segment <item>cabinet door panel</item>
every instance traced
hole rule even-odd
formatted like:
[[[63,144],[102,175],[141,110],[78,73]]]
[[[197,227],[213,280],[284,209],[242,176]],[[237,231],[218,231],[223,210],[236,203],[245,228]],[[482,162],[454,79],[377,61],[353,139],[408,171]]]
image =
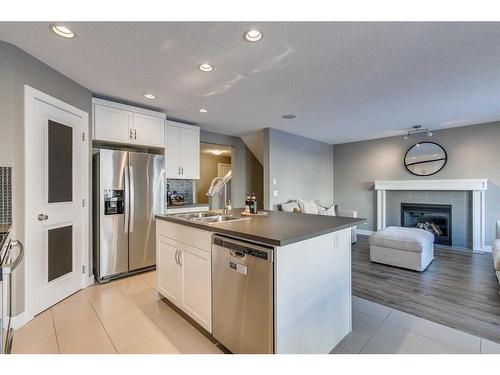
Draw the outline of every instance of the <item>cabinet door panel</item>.
[[[192,247],[184,246],[182,248],[182,308],[197,322],[210,332],[212,331],[211,322],[211,260],[210,253]]]
[[[180,169],[179,152],[180,148],[179,139],[179,127],[170,125],[166,125],[166,142],[165,147],[166,172],[167,178],[180,178],[179,167]]]
[[[130,132],[132,129],[132,112],[120,109],[94,104],[94,133],[93,138],[99,140],[123,143],[134,143],[130,136]]]
[[[134,140],[136,144],[146,146],[155,147],[159,147],[163,148],[164,146],[165,135],[164,134],[164,119],[158,117],[152,116],[136,113],[135,112],[133,116],[134,122]]]
[[[181,279],[181,270],[180,266],[176,261],[176,254],[179,249],[161,236],[158,236],[157,245],[157,257],[158,291],[176,305],[180,305]]]
[[[188,179],[199,179],[199,172],[200,146],[199,131],[196,129],[180,128],[180,160],[183,173],[182,172],[181,178]]]

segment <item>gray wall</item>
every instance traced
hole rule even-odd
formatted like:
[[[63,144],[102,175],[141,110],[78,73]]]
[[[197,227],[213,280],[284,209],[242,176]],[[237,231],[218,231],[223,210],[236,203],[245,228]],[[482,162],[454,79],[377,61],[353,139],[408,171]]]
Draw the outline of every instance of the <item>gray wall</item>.
[[[91,93],[83,87],[11,44],[0,41],[0,141],[0,165],[13,167],[13,220],[15,232],[15,237],[24,242],[24,204],[25,200],[24,181],[24,95],[23,91],[26,84],[57,98],[82,110],[91,114]],[[24,311],[24,275],[25,271],[23,263],[16,272],[14,283],[14,316]]]
[[[358,226],[362,229],[374,230],[376,223],[376,196],[372,186],[374,180],[419,179],[488,178],[489,182],[486,197],[486,241],[489,246],[493,240],[495,221],[500,219],[500,123],[483,124],[435,131],[432,138],[423,135],[404,140],[402,136],[335,145],[334,149],[335,171],[334,185],[335,201],[342,207],[358,210],[359,217],[367,218],[367,224]],[[403,164],[403,157],[407,149],[416,142],[430,140],[442,145],[448,153],[448,162],[442,171],[435,175],[427,177],[418,177],[411,174],[406,170]]]
[[[245,203],[246,195],[251,192],[256,193],[259,207],[262,207],[263,191],[263,170],[262,166],[244,143],[241,138],[204,131],[202,130],[200,136],[201,142],[211,143],[221,145],[233,147],[232,174],[231,202],[233,207],[244,207]]]
[[[309,199],[318,200],[323,204],[329,205],[333,203],[334,180],[334,157],[332,145],[313,140],[267,127],[264,131],[264,166],[265,174],[264,181],[265,207],[271,209],[278,209],[280,204],[294,199]],[[278,191],[277,198],[272,195],[273,189]],[[276,185],[273,185],[273,179],[276,179]]]

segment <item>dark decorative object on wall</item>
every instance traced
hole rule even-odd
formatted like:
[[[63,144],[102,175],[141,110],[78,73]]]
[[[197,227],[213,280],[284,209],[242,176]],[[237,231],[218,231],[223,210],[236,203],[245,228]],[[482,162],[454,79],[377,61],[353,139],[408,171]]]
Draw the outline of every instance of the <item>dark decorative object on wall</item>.
[[[416,144],[409,148],[404,157],[404,164],[407,170],[411,173],[418,176],[428,176],[436,174],[443,169],[447,161],[447,154],[443,147],[436,143],[432,142],[422,142]]]

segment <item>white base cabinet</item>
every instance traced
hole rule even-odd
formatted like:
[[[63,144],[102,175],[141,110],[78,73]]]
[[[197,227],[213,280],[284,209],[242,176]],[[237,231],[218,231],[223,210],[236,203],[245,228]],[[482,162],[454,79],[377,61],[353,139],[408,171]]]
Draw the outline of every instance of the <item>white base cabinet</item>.
[[[159,235],[157,241],[157,271],[161,270],[162,276],[157,279],[157,287],[159,292],[173,303],[177,305],[180,305],[181,285],[181,270],[178,261],[178,254],[179,250],[176,243],[166,237]]]
[[[177,306],[209,332],[212,333],[211,277],[211,241],[212,233],[164,221],[157,220],[157,291],[171,302]]]

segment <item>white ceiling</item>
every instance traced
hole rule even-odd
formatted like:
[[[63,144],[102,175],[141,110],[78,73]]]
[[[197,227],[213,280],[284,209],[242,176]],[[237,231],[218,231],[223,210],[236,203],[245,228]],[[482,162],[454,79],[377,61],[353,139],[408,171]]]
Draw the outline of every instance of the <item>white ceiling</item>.
[[[201,153],[205,154],[218,156],[225,157],[231,157],[232,151],[231,147],[224,146],[220,145],[218,145],[202,142],[200,145],[200,149]],[[220,155],[216,155],[212,152],[214,152],[214,151],[221,154]]]
[[[148,23],[66,23],[78,35],[72,40],[63,39],[50,32],[47,23],[5,23],[0,23],[0,39],[13,43],[100,96],[113,97],[166,110],[167,116],[199,124],[203,129],[226,134],[241,136],[266,127],[272,127],[330,143],[337,143],[402,134],[404,130],[417,123],[433,129],[500,120],[500,23],[205,23],[192,22]],[[241,34],[251,26],[257,26],[265,37],[258,43],[245,43]],[[207,61],[215,65],[213,73],[201,73],[195,66]],[[144,92],[154,92],[158,98],[154,102],[141,97]],[[281,119],[282,114],[296,114],[294,121]],[[206,114],[197,113],[200,107],[209,108]]]

